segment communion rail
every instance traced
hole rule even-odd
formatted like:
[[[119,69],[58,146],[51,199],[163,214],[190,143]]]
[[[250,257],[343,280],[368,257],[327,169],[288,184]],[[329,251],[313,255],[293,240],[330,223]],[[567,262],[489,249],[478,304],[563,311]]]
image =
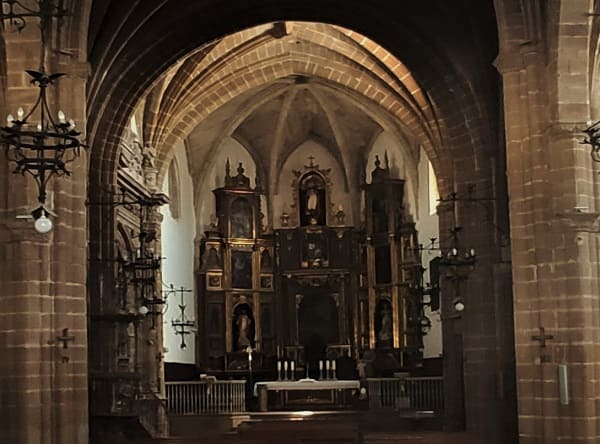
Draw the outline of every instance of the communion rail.
[[[222,381],[200,381],[166,382],[167,408],[168,414],[183,415],[221,414],[238,413],[246,412],[246,401],[245,396],[246,384],[246,380],[232,380]]]
[[[410,377],[406,378],[367,378],[368,387],[369,409],[406,409],[438,411],[443,410],[444,403],[443,390],[443,377]]]
[[[167,408],[168,414],[183,415],[193,415],[242,413],[246,411],[246,380],[232,380],[222,381],[198,381],[166,382]],[[443,377],[410,377],[408,378],[367,378],[369,405],[369,409],[405,409],[443,411]]]

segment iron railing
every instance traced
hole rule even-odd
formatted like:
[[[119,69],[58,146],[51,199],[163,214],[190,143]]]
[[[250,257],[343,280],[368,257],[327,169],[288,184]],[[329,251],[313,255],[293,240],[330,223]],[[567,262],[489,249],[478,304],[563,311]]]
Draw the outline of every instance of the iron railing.
[[[439,411],[443,410],[444,403],[443,390],[443,377],[410,377],[406,378],[367,378],[368,385],[369,409],[406,409]]]
[[[241,413],[246,411],[246,401],[245,396],[246,384],[246,380],[229,380],[225,381],[202,381],[166,382],[167,408],[168,414],[185,415],[222,414]]]

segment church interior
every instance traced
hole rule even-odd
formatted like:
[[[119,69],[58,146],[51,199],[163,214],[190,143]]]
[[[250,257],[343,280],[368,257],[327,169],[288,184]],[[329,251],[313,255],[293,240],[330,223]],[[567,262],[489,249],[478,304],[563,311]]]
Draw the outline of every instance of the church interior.
[[[383,442],[530,444],[591,443],[600,441],[600,89],[600,3],[592,0],[467,0],[381,1],[193,0],[2,0],[0,14],[0,429],[0,442],[21,444],[228,443],[378,444]]]

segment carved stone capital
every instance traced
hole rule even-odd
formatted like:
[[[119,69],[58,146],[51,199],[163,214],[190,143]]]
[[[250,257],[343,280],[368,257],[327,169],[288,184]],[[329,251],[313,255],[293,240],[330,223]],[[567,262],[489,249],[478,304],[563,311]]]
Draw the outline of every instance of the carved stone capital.
[[[594,212],[570,211],[557,214],[558,221],[560,225],[560,229],[567,229],[576,232],[583,232],[596,233],[600,232],[600,213]]]

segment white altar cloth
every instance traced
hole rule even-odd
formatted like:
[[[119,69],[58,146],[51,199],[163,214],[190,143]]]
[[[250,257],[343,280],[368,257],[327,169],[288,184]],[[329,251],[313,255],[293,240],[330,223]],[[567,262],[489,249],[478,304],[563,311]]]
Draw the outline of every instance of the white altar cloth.
[[[360,381],[356,380],[324,380],[303,379],[296,381],[267,381],[254,383],[254,393],[256,397],[260,389],[263,389],[275,391],[289,391],[312,390],[360,389]]]

